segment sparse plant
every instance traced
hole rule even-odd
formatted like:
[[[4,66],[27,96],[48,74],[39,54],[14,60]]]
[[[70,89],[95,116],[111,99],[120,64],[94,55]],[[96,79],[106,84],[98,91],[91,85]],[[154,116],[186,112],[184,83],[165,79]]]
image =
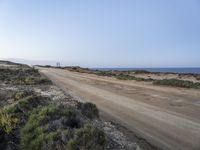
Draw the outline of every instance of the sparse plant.
[[[31,114],[27,123],[23,129],[21,131],[21,145],[23,149],[28,149],[37,150],[48,149],[52,150],[56,149],[60,146],[60,149],[65,149],[66,145],[69,140],[73,135],[72,130],[83,127],[81,122],[77,117],[77,113],[73,109],[69,108],[66,108],[62,106],[56,106],[51,105],[41,108],[39,108],[31,113]]]
[[[137,74],[149,74],[151,72],[144,70],[135,70],[134,73]]]
[[[26,97],[30,95],[31,95],[31,93],[27,91],[18,91],[14,93],[13,97],[15,101],[17,101]]]
[[[95,104],[88,102],[84,103],[78,103],[78,107],[81,111],[82,114],[91,119],[96,118],[100,117],[99,116],[99,111]]]
[[[129,80],[142,81],[149,81],[147,82],[152,81],[154,80],[150,78],[147,79],[133,76],[122,74],[120,74],[116,76],[117,79],[124,80]]]
[[[52,150],[57,149],[62,150],[66,149],[73,150],[79,149],[84,150],[92,150],[94,149],[99,150],[104,148],[106,141],[104,133],[96,128],[91,126],[84,126],[83,122],[79,118],[78,112],[71,108],[66,107],[62,106],[49,105],[49,106],[38,108],[32,112],[25,126],[21,131],[21,145],[22,149],[43,150],[47,149]]]
[[[106,139],[104,133],[96,128],[93,127],[89,125],[87,125],[83,128],[77,129],[73,138],[68,143],[68,149],[71,150],[101,150],[105,149]]]
[[[16,92],[15,88],[8,91],[6,89],[0,91],[0,105],[3,109],[0,109],[0,149],[21,149],[28,150],[26,149],[37,150],[65,150],[71,148],[71,150],[81,149],[84,150],[91,149],[95,149],[99,150],[105,148],[105,136],[103,132],[92,126],[85,126],[86,123],[91,124],[91,119],[99,116],[98,110],[94,104],[88,103],[82,104],[80,110],[71,106],[60,104],[60,105],[50,100],[50,98],[39,95],[33,92],[34,85],[38,85],[51,84],[51,81],[46,78],[41,76],[37,70],[26,65],[22,65],[18,64],[12,68],[8,68],[0,69],[0,82],[5,84],[18,85],[14,87],[21,89]]]
[[[47,104],[48,100],[48,98],[40,97],[42,96],[30,95],[32,96],[28,96],[22,99],[15,104],[11,106],[6,108],[8,112],[16,114],[19,113],[24,113],[22,114],[27,115],[28,112],[40,106],[42,106],[46,104]]]
[[[7,68],[0,68],[0,80],[3,81],[8,84],[23,85],[27,85],[44,84],[51,84],[51,81],[44,77],[43,76],[42,78],[37,69],[31,68],[27,66],[24,66],[13,69]]]
[[[19,122],[19,118],[17,118],[17,117],[10,114],[6,111],[2,109],[0,111],[0,128],[4,130],[7,134],[11,133],[13,129],[15,129]]]
[[[200,83],[197,82],[195,83],[191,81],[180,80],[176,79],[165,79],[161,80],[157,80],[153,82],[155,85],[164,85],[177,87],[190,88],[200,89]]]

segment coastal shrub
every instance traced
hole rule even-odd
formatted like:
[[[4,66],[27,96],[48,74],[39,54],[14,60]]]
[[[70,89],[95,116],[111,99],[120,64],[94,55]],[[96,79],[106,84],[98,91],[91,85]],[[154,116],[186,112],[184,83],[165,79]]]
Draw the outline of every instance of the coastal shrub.
[[[18,70],[15,70],[7,68],[0,68],[0,80],[5,81],[6,81],[10,80],[13,76],[17,76],[19,72]]]
[[[1,109],[0,112],[0,127],[4,132],[8,134],[12,132],[12,130],[16,128],[19,122],[19,120],[15,115],[14,117],[11,113],[10,115],[6,110]]]
[[[152,83],[154,84],[157,85],[164,85],[177,87],[190,88],[200,89],[200,83],[197,82],[195,83],[191,81],[180,80],[176,79],[164,79],[162,80],[156,80]]]
[[[25,91],[18,91],[14,93],[13,97],[15,101],[17,101],[24,98],[33,94],[31,91],[27,91],[23,90]]]
[[[106,76],[111,77],[117,75],[113,73],[108,71],[109,72],[103,72],[103,76]]]
[[[30,114],[32,113],[32,111],[40,106],[46,105],[49,102],[48,98],[43,97],[34,95],[30,96],[28,96],[24,98],[18,100],[12,104],[4,106],[0,114],[0,149],[18,149],[20,138],[19,131],[26,123]],[[19,94],[20,96],[22,95],[20,94]],[[2,145],[3,147],[3,148],[1,147]]]
[[[20,131],[21,139],[20,143],[21,149],[28,150],[26,149],[37,150],[76,150],[101,150],[104,148],[106,141],[104,133],[96,128],[91,126],[85,126],[82,120],[80,119],[79,112],[72,108],[67,107],[59,105],[50,105],[43,107],[39,107],[33,111],[32,111],[26,124]]]
[[[3,80],[11,80],[16,78],[20,78],[28,76],[33,76],[37,77],[35,76],[39,77],[40,75],[38,71],[39,70],[37,70],[33,68],[25,67],[26,68],[20,67],[16,67],[15,69],[7,68],[0,68],[0,79]]]
[[[21,148],[25,150],[31,149],[32,150],[64,150],[66,146],[65,146],[67,143],[67,139],[71,137],[70,131],[67,129],[58,129],[54,131],[50,132],[48,130],[48,125],[44,127],[37,127],[33,129],[25,129],[22,131],[21,140]],[[33,134],[29,131],[27,130],[33,130]]]
[[[100,76],[106,76],[110,77],[115,76],[115,74],[109,71],[98,71],[93,73]]]
[[[26,75],[39,76],[40,76],[38,69],[32,68],[28,68],[24,70],[24,72]]]
[[[144,79],[146,78],[141,78],[133,76],[121,74],[120,74],[116,76],[117,79],[122,80],[129,80],[142,81],[149,81],[147,82],[152,81],[154,80],[152,78]]]
[[[73,137],[73,130],[77,129],[82,127],[82,123],[80,119],[79,119],[76,111],[70,108],[65,108],[67,107],[61,106],[50,105],[45,107],[39,108],[33,111],[30,116],[25,126],[21,131],[21,145],[22,149],[41,150],[46,149],[50,150],[59,149],[65,149],[66,146],[68,141]]]
[[[122,74],[118,74],[120,75],[116,76],[117,79],[124,80],[136,80],[136,77]]]
[[[134,73],[137,74],[149,74],[151,72],[144,70],[135,70]]]
[[[104,133],[96,128],[89,125],[87,125],[83,128],[77,129],[73,138],[69,141],[67,146],[69,150],[101,150],[105,149],[106,139]]]
[[[33,77],[26,77],[24,80],[24,84],[31,85],[36,84],[37,80],[37,78]]]
[[[51,84],[51,81],[44,77],[41,77],[38,70],[27,66],[25,67],[19,67],[14,69],[6,68],[0,68],[0,80],[3,81],[8,84],[23,85],[27,85],[44,84]]]
[[[25,84],[30,85],[43,84],[49,84],[52,82],[48,79],[43,77],[26,77],[25,80]]]
[[[37,78],[37,79],[36,82],[37,80],[36,84],[51,84],[52,83],[48,78],[44,77],[39,77],[41,78]]]
[[[98,118],[99,116],[99,111],[95,104],[88,102],[84,103],[78,103],[78,107],[81,111],[81,113],[90,119]]]
[[[6,105],[10,104],[11,101],[7,101],[9,100],[13,100],[13,94],[16,93],[12,90],[3,88],[3,89],[0,90],[0,107],[6,106]]]
[[[24,77],[20,77],[14,78],[7,83],[18,85],[31,85],[46,84],[51,84],[51,81],[48,79],[44,77],[39,77],[28,76]]]
[[[30,95],[32,96],[28,96],[22,99],[15,104],[5,108],[9,113],[17,114],[18,113],[23,113],[20,115],[27,115],[27,113],[35,108],[39,107],[37,106],[42,106],[46,104],[47,104],[48,100],[49,102],[48,98],[40,97],[42,96]]]

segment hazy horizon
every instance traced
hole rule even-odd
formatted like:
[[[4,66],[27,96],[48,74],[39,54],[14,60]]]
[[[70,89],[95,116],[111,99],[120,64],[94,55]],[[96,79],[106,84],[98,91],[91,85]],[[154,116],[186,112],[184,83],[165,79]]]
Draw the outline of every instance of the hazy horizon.
[[[170,67],[171,66],[165,67],[150,67],[146,66],[142,67],[130,67],[132,66],[128,67],[110,66],[94,67],[90,67],[82,65],[72,64],[71,64],[64,62],[57,61],[55,60],[31,60],[11,58],[0,58],[0,60],[6,61],[10,61],[16,63],[26,64],[31,65],[46,65],[57,66],[57,63],[59,62],[62,67],[71,66],[78,66],[86,68],[97,69],[104,69],[108,70],[113,69],[126,69],[124,70],[129,69],[152,69],[150,68],[155,69],[179,69],[183,68],[187,69],[191,68],[191,69],[193,68],[200,69],[200,67],[196,66],[191,67],[183,66],[182,67],[178,66]]]
[[[110,67],[132,68],[167,67],[200,67],[200,63],[199,59],[200,53],[200,0],[183,1],[179,0],[175,1],[135,1],[129,0],[125,1],[115,0],[105,1],[107,0],[97,1],[58,1],[29,1],[21,0],[17,1],[11,0],[0,0],[0,58],[4,59],[8,58],[21,59],[27,61],[56,64],[54,63],[59,62],[64,65],[73,65],[92,68],[99,67],[99,68]]]

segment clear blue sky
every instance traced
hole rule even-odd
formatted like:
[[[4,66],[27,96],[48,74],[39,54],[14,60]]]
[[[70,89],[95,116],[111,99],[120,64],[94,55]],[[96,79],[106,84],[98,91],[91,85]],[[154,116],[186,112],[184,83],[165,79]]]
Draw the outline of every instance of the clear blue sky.
[[[200,67],[200,0],[31,0],[0,0],[0,58],[17,58],[33,60],[52,60],[64,62],[70,65],[80,65],[86,67]]]

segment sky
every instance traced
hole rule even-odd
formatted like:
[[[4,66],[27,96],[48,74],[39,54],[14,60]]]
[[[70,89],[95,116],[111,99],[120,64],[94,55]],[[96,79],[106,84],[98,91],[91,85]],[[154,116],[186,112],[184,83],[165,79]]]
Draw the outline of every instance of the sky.
[[[26,60],[43,61],[47,62],[54,61],[58,61],[65,65],[78,65],[84,67],[200,67],[200,0],[107,0],[17,0],[0,0],[0,58],[14,58]]]

